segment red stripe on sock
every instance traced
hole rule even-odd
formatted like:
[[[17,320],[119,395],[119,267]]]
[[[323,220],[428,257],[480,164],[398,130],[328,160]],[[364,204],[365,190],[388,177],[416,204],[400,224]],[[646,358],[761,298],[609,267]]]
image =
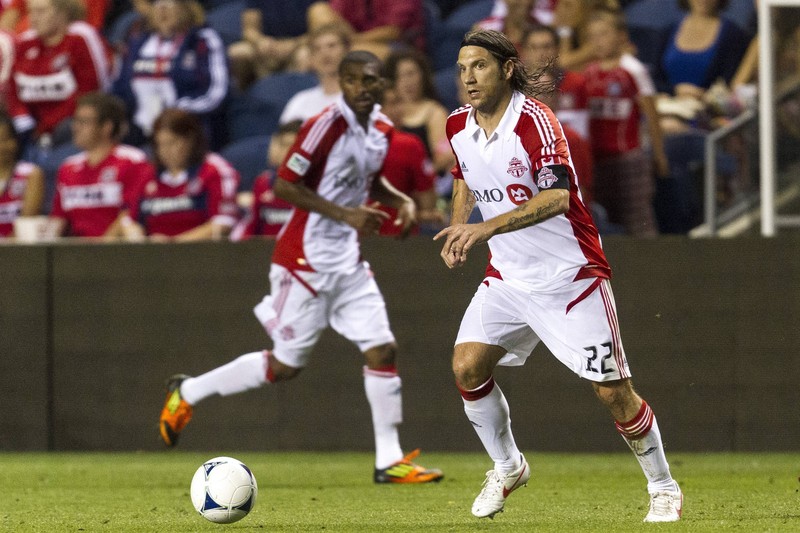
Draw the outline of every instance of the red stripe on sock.
[[[272,369],[270,363],[271,358],[270,355],[271,355],[269,350],[263,350],[263,354],[265,361],[266,373],[265,378],[268,383],[275,383],[275,377]]]
[[[370,375],[378,377],[394,377],[398,375],[396,365],[392,364],[376,368],[369,368],[366,366],[363,367],[363,375]]]
[[[494,389],[495,382],[492,376],[487,381],[475,389],[469,390],[465,390],[458,387],[460,393],[464,400],[471,401],[475,401],[487,396]]]
[[[654,418],[654,413],[648,404],[643,400],[641,408],[635,417],[629,421],[622,423],[617,421],[615,424],[618,432],[624,437],[630,440],[637,440],[643,438],[650,430],[652,426]]]

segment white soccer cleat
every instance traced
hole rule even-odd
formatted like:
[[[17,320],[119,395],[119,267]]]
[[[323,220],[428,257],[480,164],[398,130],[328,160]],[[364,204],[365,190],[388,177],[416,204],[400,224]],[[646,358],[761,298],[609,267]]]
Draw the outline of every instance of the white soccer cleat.
[[[487,517],[492,518],[497,513],[503,510],[505,501],[509,494],[518,488],[526,485],[530,477],[530,468],[525,458],[521,455],[521,466],[509,474],[503,474],[493,470],[488,471],[481,491],[474,501],[471,512],[475,516],[480,518]]]
[[[644,522],[674,522],[680,520],[682,513],[683,495],[679,488],[677,491],[663,491],[650,494],[650,505],[648,515],[644,518]]]

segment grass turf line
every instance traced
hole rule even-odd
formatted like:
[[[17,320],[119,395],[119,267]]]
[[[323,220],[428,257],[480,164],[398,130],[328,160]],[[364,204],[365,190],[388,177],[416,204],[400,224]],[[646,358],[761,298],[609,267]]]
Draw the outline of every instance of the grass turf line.
[[[147,532],[261,531],[280,532],[462,532],[483,531],[592,532],[687,531],[800,532],[800,454],[671,453],[672,471],[685,493],[684,519],[676,524],[641,524],[647,508],[645,481],[631,454],[577,454],[527,453],[534,474],[528,486],[513,493],[504,511],[491,520],[471,517],[470,506],[490,465],[484,454],[423,453],[420,463],[444,469],[446,478],[441,483],[421,486],[375,486],[371,480],[372,453],[258,453],[223,450],[207,453],[0,453],[0,531],[57,533],[82,531]],[[259,485],[259,497],[252,514],[235,524],[222,526],[205,521],[192,509],[188,486],[196,467],[215,455],[232,455],[252,468]]]

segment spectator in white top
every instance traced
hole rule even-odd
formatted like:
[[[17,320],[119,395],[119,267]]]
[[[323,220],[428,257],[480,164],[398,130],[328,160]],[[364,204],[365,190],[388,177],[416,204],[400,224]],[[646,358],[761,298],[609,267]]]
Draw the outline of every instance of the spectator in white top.
[[[131,114],[131,134],[125,139],[129,143],[141,146],[151,134],[155,120],[165,109],[176,108],[198,115],[203,123],[212,149],[216,149],[224,140],[224,128],[220,128],[222,107],[229,89],[229,72],[224,44],[216,31],[203,25],[203,9],[196,0],[155,0],[149,14],[151,31],[133,37],[128,44],[128,49],[118,76],[113,86],[113,92],[124,100]]]
[[[309,45],[312,68],[319,79],[319,84],[311,88],[298,92],[287,103],[278,122],[282,125],[297,120],[304,121],[318,114],[325,108],[335,102],[341,93],[339,82],[338,70],[339,64],[350,48],[349,36],[340,25],[327,25],[319,28],[310,34]]]

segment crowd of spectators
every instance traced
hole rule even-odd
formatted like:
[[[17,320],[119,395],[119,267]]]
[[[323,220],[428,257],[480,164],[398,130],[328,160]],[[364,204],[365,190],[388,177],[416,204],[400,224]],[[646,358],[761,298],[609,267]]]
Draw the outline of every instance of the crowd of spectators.
[[[14,218],[46,214],[52,222],[42,230],[57,235],[159,240],[234,239],[276,234],[289,209],[270,190],[275,168],[303,122],[340,98],[336,66],[349,49],[371,50],[385,61],[386,111],[399,131],[393,157],[387,158],[385,176],[418,202],[422,229],[445,224],[449,170],[454,161],[443,127],[451,108],[467,102],[454,68],[461,31],[476,27],[502,30],[518,48],[521,60],[552,83],[553,92],[538,96],[555,110],[567,133],[585,201],[591,208],[602,232],[649,236],[664,232],[685,233],[699,221],[699,197],[686,168],[697,169],[705,134],[751,103],[756,64],[755,11],[751,0],[738,0],[749,7],[749,16],[731,20],[725,14],[733,0],[469,0],[368,0],[133,0],[122,2],[74,0],[0,0],[0,221],[0,238],[14,235]],[[276,96],[278,120],[262,131],[247,132],[244,137],[260,137],[271,149],[252,155],[263,172],[257,178],[240,176],[240,160],[226,161],[219,153],[243,138],[230,129],[232,102],[246,97],[261,80],[299,73],[315,77],[316,85]],[[668,25],[649,22],[651,31],[643,33],[626,16],[649,3],[654,21],[667,12],[680,12]],[[104,215],[86,225],[84,216],[100,212]],[[438,59],[444,54],[451,56],[444,67]],[[784,32],[796,40],[797,30]]]

